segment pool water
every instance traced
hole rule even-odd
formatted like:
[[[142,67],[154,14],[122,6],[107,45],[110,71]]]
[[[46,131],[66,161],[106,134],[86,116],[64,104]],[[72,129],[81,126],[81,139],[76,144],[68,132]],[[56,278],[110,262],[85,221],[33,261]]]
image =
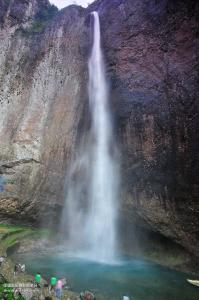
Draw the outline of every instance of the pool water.
[[[187,275],[161,266],[147,261],[134,258],[125,258],[119,263],[114,265],[102,264],[78,258],[73,258],[63,254],[49,255],[42,255],[40,256],[32,254],[17,256],[18,261],[25,263],[28,271],[33,274],[40,272],[44,278],[49,280],[50,277],[55,275],[58,278],[66,277],[72,290],[76,292],[80,292],[86,290],[94,291],[98,300],[121,300],[124,295],[129,296],[131,300],[199,300],[199,288],[193,286],[186,282]]]

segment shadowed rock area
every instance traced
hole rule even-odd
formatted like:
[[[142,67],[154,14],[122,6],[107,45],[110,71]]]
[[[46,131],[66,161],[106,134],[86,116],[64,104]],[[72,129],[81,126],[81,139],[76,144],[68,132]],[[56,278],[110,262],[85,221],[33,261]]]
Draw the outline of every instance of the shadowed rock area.
[[[198,104],[199,86],[198,82],[199,24],[199,6],[197,1],[119,0],[107,1],[103,0],[97,1],[87,9],[75,6],[68,7],[58,12],[47,1],[31,0],[18,0],[10,1],[0,0],[0,182],[0,218],[6,220],[18,220],[25,223],[47,222],[52,224],[59,214],[63,205],[65,178],[69,166],[77,153],[78,145],[86,133],[90,122],[90,116],[88,106],[87,83],[88,79],[87,60],[91,47],[90,12],[95,9],[99,12],[102,25],[102,41],[110,86],[115,125],[115,134],[120,147],[122,181],[121,204],[121,220],[125,219],[130,228],[134,224],[147,230],[162,235],[179,244],[194,256],[198,257],[199,239],[199,207],[198,203],[199,187],[199,131]]]

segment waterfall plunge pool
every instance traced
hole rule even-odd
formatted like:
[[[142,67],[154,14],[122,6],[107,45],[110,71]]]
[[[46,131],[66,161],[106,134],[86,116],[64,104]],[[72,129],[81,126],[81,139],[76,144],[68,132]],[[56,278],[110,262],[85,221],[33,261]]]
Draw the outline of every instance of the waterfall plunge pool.
[[[44,278],[49,280],[51,276],[55,275],[59,278],[67,277],[71,290],[78,292],[86,290],[90,290],[95,292],[97,300],[122,300],[122,296],[126,295],[130,297],[130,300],[166,300],[170,299],[175,300],[199,300],[199,289],[186,282],[187,275],[141,259],[125,257],[119,264],[112,265],[104,264],[100,264],[90,261],[78,258],[74,258],[62,253],[41,255],[35,254],[23,254],[15,256],[15,260],[25,263],[27,271],[32,274],[40,272]]]

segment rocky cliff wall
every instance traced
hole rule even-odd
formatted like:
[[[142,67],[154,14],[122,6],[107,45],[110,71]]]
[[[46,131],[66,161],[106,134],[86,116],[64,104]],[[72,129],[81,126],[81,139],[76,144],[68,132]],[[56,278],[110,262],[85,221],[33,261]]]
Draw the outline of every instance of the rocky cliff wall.
[[[160,233],[182,245],[192,253],[198,255],[197,250],[199,246],[198,242],[199,212],[198,208],[199,182],[198,178],[199,166],[198,147],[199,149],[198,116],[199,108],[198,99],[199,95],[198,74],[199,25],[198,21],[199,7],[196,1],[135,1],[122,1],[100,2],[96,5],[101,15],[104,40],[104,46],[107,62],[107,67],[112,87],[112,103],[116,121],[116,132],[121,150],[123,198],[121,209],[126,218]]]
[[[0,131],[1,181],[3,186],[1,194],[1,216],[6,218],[10,217],[33,221],[37,220],[40,213],[44,219],[46,214],[55,213],[61,201],[63,201],[62,189],[67,166],[74,151],[78,126],[82,113],[86,87],[85,79],[86,75],[86,60],[82,54],[83,50],[82,38],[84,34],[84,18],[83,9],[74,7],[64,10],[47,21],[41,17],[43,11],[48,11],[50,7],[48,1],[44,1],[45,7],[41,7],[42,1],[11,1],[2,22],[0,48],[0,75],[1,89],[0,93],[1,105]],[[17,18],[13,24],[13,13]]]
[[[50,9],[47,1],[10,1],[1,0],[0,67],[0,79],[1,85],[0,126],[1,186],[0,201],[2,218],[18,218],[29,221],[48,218],[55,219],[62,206],[64,197],[63,188],[67,168],[75,155],[78,142],[89,124],[89,115],[87,103],[87,59],[91,43],[91,26],[90,11],[98,9],[102,23],[102,41],[107,67],[107,76],[110,82],[112,107],[115,119],[115,134],[120,148],[122,181],[121,214],[131,222],[163,235],[175,241],[197,256],[199,219],[198,197],[199,193],[199,167],[198,150],[199,146],[198,119],[198,70],[199,28],[198,23],[199,9],[197,1],[119,0],[108,1],[104,0],[97,1],[87,9],[71,6],[55,14],[48,20],[40,18],[42,11]],[[19,2],[22,8],[17,10]]]

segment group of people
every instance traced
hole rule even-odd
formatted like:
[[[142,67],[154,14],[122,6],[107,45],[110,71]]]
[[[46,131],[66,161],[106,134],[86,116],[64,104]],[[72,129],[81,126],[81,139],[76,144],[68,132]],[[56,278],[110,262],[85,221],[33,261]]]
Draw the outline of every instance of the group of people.
[[[58,281],[56,277],[52,277],[51,276],[49,285],[47,285],[49,288],[49,292],[50,292],[54,291],[55,295],[58,299],[61,299],[62,295],[62,288],[67,284],[66,279],[59,279]],[[95,296],[91,292],[87,291],[80,293],[80,299],[83,300],[96,300]],[[42,277],[40,273],[37,273],[35,276],[35,282],[38,287],[46,286],[45,285],[43,281],[42,283]]]
[[[63,283],[61,279],[59,279],[58,281],[56,277],[51,277],[49,286],[49,292],[55,291],[53,292],[55,292],[55,296],[59,299],[61,299],[62,293]],[[38,287],[42,287],[42,278],[40,273],[37,273],[35,276],[35,282]]]
[[[65,285],[66,284],[66,280],[64,279],[58,279],[58,281],[56,277],[51,277],[50,279],[50,283],[48,284],[43,280],[41,275],[39,272],[35,275],[35,279],[34,280],[36,285],[40,288],[46,286],[46,287],[48,286],[50,294],[53,290],[57,299],[61,299],[62,295],[63,284],[63,280]],[[89,291],[85,291],[80,294],[80,299],[83,300],[96,300],[95,296],[90,292]],[[15,273],[19,271],[19,266],[21,270],[21,266],[22,268],[21,272],[25,271],[25,265],[16,264],[14,269],[14,273]],[[123,300],[129,300],[131,299],[127,296],[123,296]]]

